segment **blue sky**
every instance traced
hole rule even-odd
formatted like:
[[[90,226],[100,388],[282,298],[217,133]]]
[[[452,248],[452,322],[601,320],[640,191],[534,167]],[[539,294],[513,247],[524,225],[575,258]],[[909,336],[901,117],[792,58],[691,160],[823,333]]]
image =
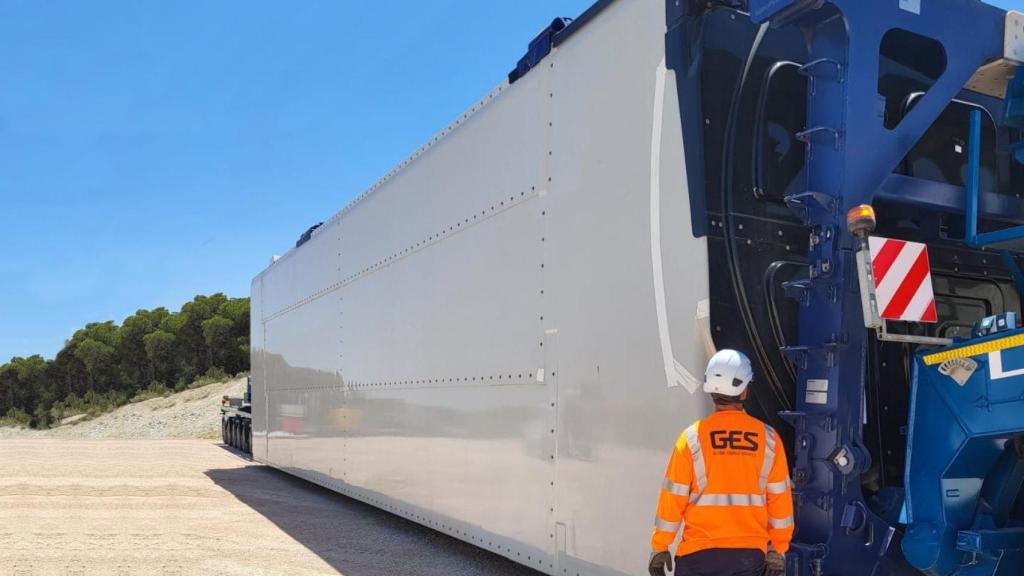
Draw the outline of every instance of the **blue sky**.
[[[0,363],[15,355],[54,355],[75,329],[90,321],[120,320],[140,308],[177,307],[199,292],[247,296],[250,280],[275,254],[284,252],[310,224],[327,218],[502,80],[535,34],[556,15],[575,16],[589,5],[589,0],[517,0],[511,3],[464,0],[399,1],[391,0],[272,2],[263,0],[38,2],[0,0],[0,228],[5,249],[0,265]]]
[[[327,218],[498,83],[524,51],[529,40],[555,16],[576,16],[591,0],[432,0],[428,1],[374,0],[272,2],[267,0],[51,2],[0,0],[0,232],[6,249],[0,263],[0,360],[37,353],[51,357],[75,329],[90,321],[120,320],[140,308],[177,307],[199,292],[247,296],[249,281],[275,253],[284,252],[310,224]],[[1000,4],[1021,7],[1017,0]]]

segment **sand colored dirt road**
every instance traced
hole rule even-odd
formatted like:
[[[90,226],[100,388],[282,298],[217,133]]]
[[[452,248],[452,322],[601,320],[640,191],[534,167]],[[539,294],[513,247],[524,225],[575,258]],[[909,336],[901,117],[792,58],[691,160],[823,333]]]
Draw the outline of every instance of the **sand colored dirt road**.
[[[533,572],[480,549],[247,460],[209,440],[63,440],[57,439],[0,439],[0,576],[72,575],[301,575],[342,574],[346,576],[410,575],[445,576],[537,576]]]

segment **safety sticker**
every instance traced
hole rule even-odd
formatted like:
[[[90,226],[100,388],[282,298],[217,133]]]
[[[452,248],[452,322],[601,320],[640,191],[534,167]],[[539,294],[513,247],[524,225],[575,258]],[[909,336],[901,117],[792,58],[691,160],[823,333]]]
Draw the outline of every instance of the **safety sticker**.
[[[978,366],[977,362],[969,358],[952,358],[942,363],[938,369],[941,374],[948,376],[954,380],[960,386],[964,386],[969,378],[973,375]]]
[[[829,381],[826,379],[808,379],[806,387],[805,398],[806,403],[823,405],[828,403],[828,393]]]

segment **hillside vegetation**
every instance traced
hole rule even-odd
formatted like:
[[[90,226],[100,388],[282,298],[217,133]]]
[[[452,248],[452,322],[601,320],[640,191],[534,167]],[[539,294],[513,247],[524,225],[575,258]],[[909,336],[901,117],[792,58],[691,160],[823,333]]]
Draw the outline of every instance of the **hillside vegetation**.
[[[0,425],[47,428],[70,416],[99,414],[132,401],[163,395],[169,390],[181,391],[193,384],[219,381],[249,369],[249,298],[228,298],[219,293],[211,296],[197,296],[174,313],[162,308],[138,311],[118,325],[113,321],[89,324],[75,332],[52,360],[35,355],[26,358],[16,357],[0,367]]]
[[[184,438],[219,439],[221,435],[221,417],[220,408],[222,395],[239,396],[245,392],[246,378],[240,377],[228,381],[205,385],[175,393],[169,391],[166,395],[130,403],[90,419],[73,416],[65,419],[66,424],[54,423],[49,429],[39,430],[26,428],[0,427],[0,439],[20,438],[103,439],[159,439]]]

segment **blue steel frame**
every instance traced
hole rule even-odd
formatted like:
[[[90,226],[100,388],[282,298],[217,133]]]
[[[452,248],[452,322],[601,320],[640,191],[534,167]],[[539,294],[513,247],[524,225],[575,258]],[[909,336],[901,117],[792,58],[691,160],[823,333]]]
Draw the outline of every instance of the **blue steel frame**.
[[[1017,240],[1024,237],[1024,226],[1016,226],[985,233],[978,233],[980,185],[980,159],[982,115],[980,111],[974,110],[970,113],[966,194],[966,232],[965,237],[966,243],[972,246],[984,246]],[[1016,273],[1016,265],[1009,268]]]
[[[792,476],[796,486],[797,534],[791,562],[800,563],[800,574],[878,574],[911,573],[901,555],[895,529],[868,509],[861,493],[860,476],[871,464],[862,440],[865,399],[866,338],[861,313],[852,238],[845,231],[844,213],[856,205],[869,203],[883,190],[887,197],[911,196],[920,203],[948,196],[946,186],[908,177],[892,178],[894,169],[983,63],[1001,57],[1005,12],[974,0],[930,0],[919,3],[919,14],[902,9],[898,0],[834,0],[828,3],[790,0],[751,0],[753,21],[803,27],[809,48],[809,62],[818,62],[808,95],[806,171],[808,191],[790,200],[801,205],[804,221],[812,229],[811,279],[796,287],[800,297],[799,345],[786,351],[798,368],[796,410],[783,415],[796,428]],[[878,93],[879,52],[883,36],[895,27],[939,41],[946,50],[947,69],[894,129],[884,126],[884,105]],[[807,402],[808,380],[816,390],[828,389],[825,404]]]

